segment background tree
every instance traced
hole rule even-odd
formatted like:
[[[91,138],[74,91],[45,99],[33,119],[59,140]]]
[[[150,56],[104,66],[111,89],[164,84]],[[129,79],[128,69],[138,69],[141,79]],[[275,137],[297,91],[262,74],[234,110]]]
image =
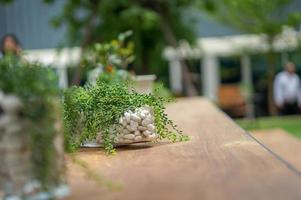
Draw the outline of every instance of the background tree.
[[[183,18],[183,11],[195,4],[194,0],[99,0],[66,0],[63,10],[52,22],[55,27],[66,26],[68,34],[68,42],[72,45],[79,45],[84,49],[95,42],[99,42],[109,40],[116,38],[119,33],[128,30],[134,30],[133,40],[135,45],[135,52],[136,58],[135,64],[137,73],[154,73],[160,76],[167,77],[167,66],[162,57],[162,50],[167,45],[176,46],[178,40],[184,38],[192,42],[194,38],[194,27],[192,23],[184,23]],[[187,93],[191,95],[196,93],[188,73],[187,64],[183,62],[184,81]],[[81,74],[79,69],[74,78],[74,83],[78,83]],[[167,82],[166,78],[163,81]]]
[[[240,31],[247,33],[265,34],[267,42],[269,46],[269,50],[267,54],[268,66],[268,96],[269,114],[274,115],[276,111],[273,101],[273,80],[275,73],[275,51],[272,45],[277,37],[282,31],[284,26],[299,26],[301,21],[301,16],[299,12],[294,12],[292,6],[294,2],[290,0],[274,0],[270,1],[264,0],[205,0],[202,5],[218,20],[230,25]]]

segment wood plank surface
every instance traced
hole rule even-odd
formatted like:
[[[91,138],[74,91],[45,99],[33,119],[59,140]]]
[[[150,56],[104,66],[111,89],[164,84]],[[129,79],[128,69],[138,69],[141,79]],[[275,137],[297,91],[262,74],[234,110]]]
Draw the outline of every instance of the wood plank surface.
[[[152,145],[131,146],[119,149],[117,156],[106,156],[102,150],[83,150],[76,155],[78,159],[84,161],[92,169],[106,179],[121,184],[122,188],[117,191],[113,191],[97,184],[85,176],[80,167],[69,162],[68,166],[69,170],[68,179],[73,193],[68,200],[149,200],[237,200],[280,200],[301,199],[301,180],[298,174],[270,151],[261,145],[221,112],[209,101],[199,98],[180,99],[181,100],[168,106],[169,115],[185,133],[191,136],[191,141],[173,144],[165,142]]]
[[[253,131],[251,132],[254,137],[274,152],[280,156],[296,168],[296,169],[300,175],[301,173],[301,156],[300,152],[301,148],[301,140],[298,138],[293,136],[289,133],[286,131],[282,129],[267,129],[269,130],[265,130]]]

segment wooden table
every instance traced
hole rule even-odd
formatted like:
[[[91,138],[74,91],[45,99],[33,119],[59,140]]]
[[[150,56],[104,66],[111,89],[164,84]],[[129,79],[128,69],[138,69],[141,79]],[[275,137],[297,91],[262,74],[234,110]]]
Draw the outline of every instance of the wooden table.
[[[200,98],[180,99],[177,103],[169,105],[167,110],[170,116],[186,134],[191,135],[191,140],[187,142],[170,144],[165,142],[153,145],[132,146],[125,148],[119,149],[117,156],[106,156],[102,150],[83,150],[77,154],[77,159],[89,164],[90,168],[106,179],[121,184],[122,188],[117,191],[113,191],[86,177],[80,166],[69,162],[68,166],[69,170],[68,178],[73,193],[67,200],[105,200],[109,199],[138,200],[218,200],[223,199],[238,200],[276,200],[301,199],[301,179],[294,167],[257,141],[208,101]]]

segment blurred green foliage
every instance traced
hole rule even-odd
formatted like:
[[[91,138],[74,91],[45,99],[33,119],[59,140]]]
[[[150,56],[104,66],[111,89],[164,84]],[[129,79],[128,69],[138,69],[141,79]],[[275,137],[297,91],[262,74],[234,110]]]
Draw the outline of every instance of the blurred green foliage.
[[[57,82],[57,78],[54,72],[49,68],[47,68],[37,63],[28,63],[21,60],[7,57],[0,60],[0,90],[6,94],[15,95],[21,99],[23,106],[21,113],[25,121],[24,134],[28,134],[30,141],[30,146],[33,166],[34,178],[41,182],[46,189],[56,184],[60,181],[58,172],[61,171],[55,163],[57,158],[55,153],[55,149],[53,141],[58,133],[54,125],[58,118],[60,112],[57,108],[57,97],[59,92]]]
[[[56,75],[52,69],[44,67],[44,66],[38,63],[29,63],[18,60],[4,59],[0,59],[0,89],[5,93],[14,94],[21,98],[24,103],[25,108],[24,113],[25,116],[32,120],[38,120],[45,115],[48,115],[42,110],[46,109],[42,107],[44,107],[49,98],[58,95],[58,80]]]
[[[263,33],[268,35],[269,39],[273,39],[281,32],[284,25],[290,26],[294,27],[299,25],[301,21],[301,13],[296,10],[292,10],[291,6],[293,6],[294,1],[290,0],[275,0],[271,1],[261,0],[207,0],[203,5],[211,8],[207,10],[217,19],[230,25],[237,29],[247,33]]]
[[[3,4],[7,4],[13,2],[15,0],[0,0],[0,5]]]
[[[165,82],[167,77],[167,66],[162,57],[162,50],[166,45],[170,45],[171,37],[178,39],[186,39],[193,42],[194,36],[193,24],[183,22],[182,11],[189,7],[193,7],[198,1],[192,0],[126,0],[67,0],[61,13],[52,20],[53,26],[57,27],[66,26],[68,33],[68,42],[72,45],[80,45],[84,48],[96,42],[107,41],[111,40],[117,37],[119,33],[128,30],[133,30],[133,41],[135,45],[135,70],[139,73],[154,73],[160,76],[165,76]]]
[[[95,43],[85,51],[83,56],[82,63],[83,67],[90,67],[95,68],[101,65],[106,69],[110,70],[110,68],[115,67],[119,69],[127,69],[128,65],[132,63],[135,59],[134,52],[134,44],[130,41],[125,40],[132,35],[132,31],[127,31],[118,35],[118,39],[111,40],[110,42]]]
[[[236,120],[237,123],[242,127],[247,130],[261,130],[279,128],[283,129],[292,134],[300,138],[301,138],[301,117],[299,116],[282,116],[280,117],[265,117],[254,119],[247,120],[247,119]]]

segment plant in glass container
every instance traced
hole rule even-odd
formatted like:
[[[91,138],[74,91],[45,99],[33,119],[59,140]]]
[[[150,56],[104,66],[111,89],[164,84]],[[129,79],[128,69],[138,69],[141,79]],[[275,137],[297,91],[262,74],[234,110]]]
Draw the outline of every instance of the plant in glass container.
[[[188,136],[184,135],[178,130],[176,125],[168,118],[164,108],[165,99],[151,94],[141,94],[134,91],[136,90],[129,90],[129,86],[123,82],[115,81],[114,76],[110,76],[106,74],[101,74],[95,85],[89,84],[84,87],[73,87],[65,92],[64,101],[64,123],[66,127],[66,139],[68,148],[73,150],[79,147],[87,141],[95,141],[102,144],[108,153],[115,153],[114,145],[123,144],[129,144],[139,142],[155,141],[159,139],[168,139],[174,142],[188,140]]]

